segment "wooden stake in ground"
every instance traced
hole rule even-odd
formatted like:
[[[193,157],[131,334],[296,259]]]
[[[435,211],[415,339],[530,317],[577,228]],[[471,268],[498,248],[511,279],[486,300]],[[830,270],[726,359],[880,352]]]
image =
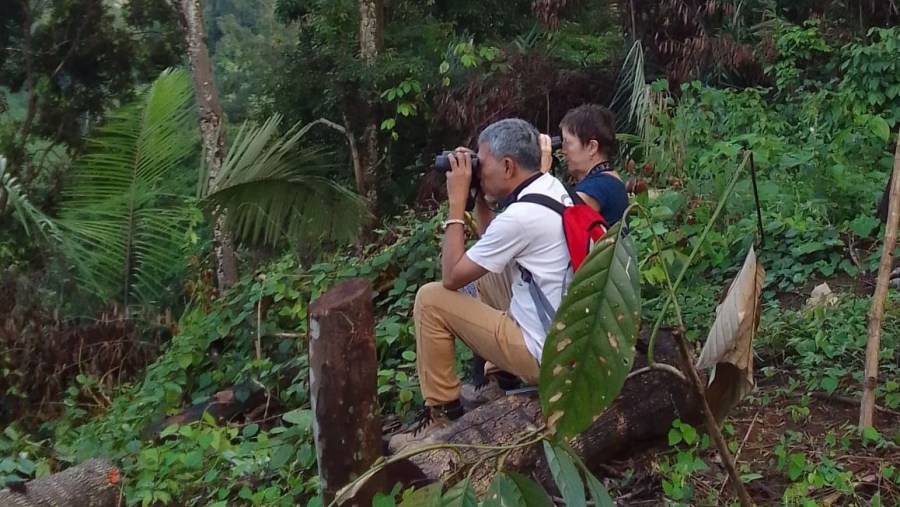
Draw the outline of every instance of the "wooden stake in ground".
[[[889,206],[888,217],[885,228],[885,238],[877,278],[876,287],[868,317],[868,338],[866,351],[864,380],[859,425],[862,429],[872,427],[875,407],[875,390],[877,385],[878,371],[878,359],[880,350],[881,324],[897,235],[898,219],[900,219],[900,132],[896,144],[889,198]]]
[[[742,482],[735,466],[734,461],[716,421],[714,414],[707,401],[706,388],[695,369],[689,367],[690,379],[698,393],[706,424],[706,428],[713,440],[719,452],[736,494],[742,507],[750,507],[754,505]],[[692,356],[684,340],[684,330],[682,327],[674,334],[684,361],[690,364]]]
[[[382,454],[380,410],[377,401],[377,359],[374,335],[374,317],[371,282],[363,279],[354,279],[333,287],[309,306],[309,351],[311,404],[314,417],[313,427],[317,456],[320,483],[324,505],[329,505],[340,489],[367,471]],[[383,489],[383,477],[379,475],[370,480],[341,505],[371,506],[374,494]]]

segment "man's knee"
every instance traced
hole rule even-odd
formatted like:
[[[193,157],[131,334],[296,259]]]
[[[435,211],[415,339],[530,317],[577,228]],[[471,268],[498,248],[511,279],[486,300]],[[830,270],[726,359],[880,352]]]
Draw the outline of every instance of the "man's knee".
[[[414,306],[414,315],[424,310],[429,307],[438,306],[441,298],[446,297],[447,293],[451,292],[443,286],[442,282],[430,282],[420,287],[417,291]]]

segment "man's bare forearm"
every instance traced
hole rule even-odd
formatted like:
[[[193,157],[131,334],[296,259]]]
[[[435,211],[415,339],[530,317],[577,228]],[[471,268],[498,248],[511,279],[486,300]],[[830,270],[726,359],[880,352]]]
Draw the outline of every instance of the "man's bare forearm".
[[[465,226],[459,223],[452,223],[448,225],[444,235],[441,264],[442,270],[442,279],[448,280],[452,277],[453,269],[465,253]],[[464,220],[465,207],[465,203],[457,203],[451,202],[449,205],[448,220]]]

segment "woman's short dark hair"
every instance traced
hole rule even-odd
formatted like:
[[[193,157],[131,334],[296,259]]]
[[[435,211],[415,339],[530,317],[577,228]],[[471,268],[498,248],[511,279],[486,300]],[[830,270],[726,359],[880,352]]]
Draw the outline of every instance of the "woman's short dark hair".
[[[588,144],[592,139],[597,141],[601,152],[611,159],[615,158],[618,152],[618,144],[616,138],[615,117],[611,111],[602,106],[594,104],[585,104],[568,111],[561,121],[560,126],[572,132],[580,141],[584,145]]]

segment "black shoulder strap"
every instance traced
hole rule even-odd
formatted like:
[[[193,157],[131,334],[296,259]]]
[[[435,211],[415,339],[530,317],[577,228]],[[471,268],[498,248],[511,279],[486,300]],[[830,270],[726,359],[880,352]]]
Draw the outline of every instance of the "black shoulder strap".
[[[540,194],[527,194],[519,198],[517,202],[528,202],[538,204],[548,208],[561,215],[565,212],[566,206],[560,202],[546,195]]]
[[[540,171],[536,171],[536,173],[528,178],[519,185],[505,198],[501,204],[500,209],[504,209],[513,203],[519,201],[519,195],[528,185],[545,175]]]
[[[583,200],[573,188],[568,185],[564,184],[564,186],[571,199],[573,200],[573,204],[585,204],[584,200]]]

